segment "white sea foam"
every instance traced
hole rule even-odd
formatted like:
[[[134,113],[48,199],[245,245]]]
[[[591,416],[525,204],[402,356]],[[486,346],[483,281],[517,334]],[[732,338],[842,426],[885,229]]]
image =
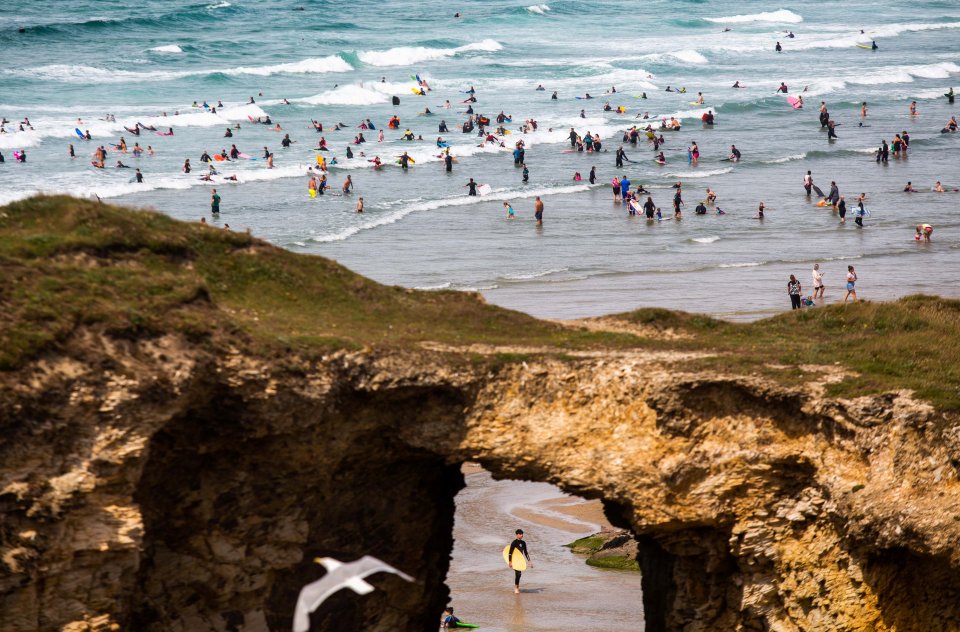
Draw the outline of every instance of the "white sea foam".
[[[166,81],[195,76],[203,76],[218,73],[233,76],[245,75],[264,76],[283,73],[295,74],[348,72],[353,70],[352,66],[337,55],[320,58],[311,58],[289,63],[267,66],[237,67],[233,68],[180,71],[132,71],[108,69],[83,65],[61,64],[51,64],[35,67],[16,69],[3,69],[0,74],[50,81],[69,83],[127,83],[141,81]]]
[[[232,6],[229,1],[224,0],[217,3],[211,4],[206,6],[207,9],[215,9],[226,8]]]
[[[725,174],[733,171],[732,167],[720,169],[699,171],[701,170],[694,170],[683,172],[668,172],[663,175],[667,176],[687,179],[690,178],[703,178],[716,176]]]
[[[387,97],[384,93],[356,85],[346,85],[312,96],[295,100],[299,102],[317,105],[368,105],[387,102]]]
[[[414,205],[391,212],[361,224],[350,227],[333,234],[313,237],[312,241],[323,243],[341,241],[345,240],[363,231],[370,230],[378,227],[395,223],[412,213],[435,210],[440,208],[473,205],[482,202],[503,201],[586,191],[590,189],[590,185],[573,185],[561,187],[523,190],[499,190],[482,197],[476,196],[462,196],[441,199]]]
[[[720,240],[719,236],[712,235],[712,236],[692,238],[691,241],[698,243],[708,244],[713,243]]]
[[[802,153],[798,154],[790,155],[780,158],[763,161],[768,164],[779,164],[797,160],[802,160],[806,157],[806,153]]]
[[[452,57],[465,52],[479,51],[494,52],[502,49],[502,44],[489,38],[478,42],[455,48],[403,47],[394,48],[383,51],[362,51],[357,54],[359,59],[366,64],[379,67],[398,66],[408,66],[427,61]]]
[[[502,279],[509,281],[525,281],[544,277],[568,271],[568,267],[564,267],[560,268],[554,268],[539,272],[525,273],[514,273],[503,275]]]
[[[697,51],[692,49],[687,49],[683,50],[675,51],[666,54],[668,56],[692,64],[705,64],[709,63],[709,60]]]
[[[537,5],[533,5],[526,7],[527,11],[533,13],[542,15],[551,10],[549,6],[545,4],[539,4]]]
[[[0,135],[0,149],[20,149],[35,146],[42,140],[43,136],[34,131],[16,132],[8,132]]]
[[[149,49],[149,51],[161,53],[182,53],[183,51],[181,47],[172,43],[171,45],[163,45],[155,47]]]
[[[244,75],[267,76],[282,73],[304,74],[311,73],[331,73],[348,72],[354,69],[351,65],[337,55],[325,56],[327,57],[305,59],[295,62],[268,66],[240,67],[216,71],[229,75]]]
[[[803,17],[787,9],[782,9],[772,12],[763,12],[755,14],[738,15],[715,18],[703,18],[707,21],[715,23],[728,24],[748,23],[755,22],[784,23],[799,23],[803,21]]]

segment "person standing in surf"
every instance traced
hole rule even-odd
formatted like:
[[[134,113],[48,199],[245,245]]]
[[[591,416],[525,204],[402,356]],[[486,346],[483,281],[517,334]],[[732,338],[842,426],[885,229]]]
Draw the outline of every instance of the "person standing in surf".
[[[514,550],[519,549],[527,561],[530,568],[532,568],[532,563],[529,556],[526,544],[523,539],[524,533],[522,529],[515,530],[515,538],[510,545],[507,557],[509,561],[510,568],[513,568],[512,558]],[[515,594],[520,594],[520,587],[521,571],[514,569],[515,575]],[[539,197],[536,199],[539,201]]]

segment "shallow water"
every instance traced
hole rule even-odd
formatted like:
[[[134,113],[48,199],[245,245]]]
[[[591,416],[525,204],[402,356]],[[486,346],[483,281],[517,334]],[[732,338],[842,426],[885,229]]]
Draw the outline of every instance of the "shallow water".
[[[546,317],[576,317],[657,305],[747,319],[786,308],[786,276],[794,272],[807,287],[815,260],[825,269],[829,301],[838,300],[847,264],[858,267],[860,296],[879,300],[920,291],[959,296],[957,193],[929,193],[934,180],[960,188],[958,135],[938,133],[955,108],[941,95],[960,75],[960,5],[936,0],[907,4],[888,1],[774,6],[756,0],[736,4],[658,0],[638,6],[621,0],[527,4],[516,2],[351,2],[292,0],[147,0],[139,3],[68,0],[55,5],[30,1],[0,14],[0,114],[15,122],[0,137],[0,203],[40,191],[95,195],[193,220],[209,213],[210,186],[217,186],[223,199],[218,223],[246,229],[289,249],[331,257],[379,281],[413,287],[481,290],[490,301]],[[455,129],[468,85],[477,87],[477,113],[514,115],[505,149],[476,147],[478,139],[455,131],[444,135],[458,159],[452,175],[443,171],[435,144],[439,118]],[[623,173],[648,188],[669,217],[673,182],[684,181],[685,219],[647,223],[612,203],[608,182]],[[684,130],[666,134],[667,166],[655,165],[650,148],[627,146],[627,169],[613,168],[620,135],[643,112],[680,117]],[[307,197],[305,171],[314,160],[312,118],[328,126],[324,135],[341,164],[330,172],[335,189],[349,173],[357,184],[354,196]],[[862,230],[811,204],[799,184],[808,168],[824,191],[836,179],[852,213],[854,195],[866,191],[871,214]],[[110,155],[144,171],[145,183],[138,186],[127,169],[96,170],[88,164],[93,145],[117,142],[118,136],[155,148],[157,156]],[[236,174],[241,183],[201,183],[199,154],[229,149],[231,142],[255,158],[267,147],[275,153],[276,168],[268,171],[261,160],[217,164],[223,174]],[[372,131],[352,161],[343,157],[361,119],[370,118],[380,128],[393,113],[425,141],[405,143],[391,130],[381,145]],[[870,153],[881,141],[904,129],[913,137],[909,156],[878,167]],[[601,135],[610,154],[564,153],[569,126]],[[524,186],[510,156],[510,144],[524,136],[532,182]],[[726,215],[692,215],[706,185],[717,191]],[[839,123],[839,140],[829,144],[816,119],[820,99]],[[806,85],[806,108],[794,111],[774,91],[781,80],[795,93]],[[297,143],[286,150],[278,146],[282,135],[247,120],[268,113]],[[138,122],[175,129],[175,136],[132,136],[122,129]],[[705,108],[691,104],[699,90],[717,114],[717,126],[705,130],[698,120]],[[468,199],[464,185],[470,176],[493,187],[488,197]],[[934,243],[917,245],[911,236],[920,221],[935,225]],[[546,202],[545,227],[535,228],[531,209],[536,194]],[[410,94],[414,74],[428,79],[434,91],[426,98]],[[405,149],[418,160],[408,173],[389,163]],[[698,166],[687,165],[686,146],[696,140],[703,155]],[[595,164],[600,185],[571,181],[575,170],[585,176]],[[540,122],[540,131],[522,136],[517,125],[531,116]],[[225,105],[216,115],[190,107],[194,101]],[[744,152],[742,163],[724,162],[731,143]],[[857,126],[860,101],[870,105],[865,129]],[[629,108],[625,116],[601,110],[606,101]],[[89,128],[95,143],[79,141],[72,130]],[[752,219],[760,199],[768,205],[764,222]],[[519,218],[506,221],[503,201],[513,202]],[[375,172],[367,160],[377,154],[389,165]],[[22,117],[29,116],[35,131],[16,132]],[[26,149],[27,164],[13,163],[12,152]],[[664,93],[666,85],[687,87],[687,94]],[[919,118],[906,113],[910,100],[918,100]],[[365,198],[366,213],[353,212],[358,195]],[[226,140],[223,130],[239,122],[242,128]],[[186,157],[194,164],[190,176],[179,171]],[[854,46],[874,38],[878,52]],[[900,192],[908,179],[923,193]],[[114,112],[117,124],[97,119]],[[429,105],[435,116],[416,116]],[[599,99],[577,101],[587,91]],[[71,142],[79,157],[66,157]],[[730,89],[736,79],[748,88]],[[348,129],[330,130],[340,120]]]
[[[457,510],[454,530],[455,544],[447,582],[451,589],[451,602],[458,617],[466,622],[475,623],[490,632],[582,631],[604,629],[643,630],[642,597],[639,573],[597,569],[586,565],[582,556],[575,555],[563,546],[576,539],[597,532],[598,526],[544,507],[557,499],[578,500],[547,484],[518,481],[494,481],[488,472],[476,471],[465,475],[467,486],[456,497]],[[533,567],[522,574],[520,596],[513,593],[513,571],[503,562],[502,549],[511,542],[516,527],[524,530]],[[518,512],[536,521],[520,519]]]

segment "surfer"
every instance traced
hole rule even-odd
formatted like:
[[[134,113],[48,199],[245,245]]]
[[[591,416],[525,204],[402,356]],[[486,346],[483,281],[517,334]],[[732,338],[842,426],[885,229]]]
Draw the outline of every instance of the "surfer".
[[[529,171],[526,165],[524,163],[522,173],[522,182],[525,184],[529,183]]]
[[[135,178],[136,182],[142,184],[143,182],[143,176],[139,168],[135,168]]]
[[[813,186],[813,181],[812,174],[809,169],[803,179],[803,185],[806,192],[806,196],[809,197]]]
[[[759,204],[758,208],[758,212],[757,217],[756,215],[754,219],[764,220],[764,214],[765,206],[763,201],[762,200]]]
[[[777,53],[782,52],[782,47],[779,41],[776,43],[775,50]]]
[[[453,607],[447,607],[444,611],[443,615],[441,618],[441,628],[446,629],[459,628],[460,620],[453,613]]]
[[[777,90],[777,93],[782,93],[786,94],[788,93],[788,89],[787,85],[783,82],[781,82],[781,83]]]
[[[468,183],[463,186],[469,188],[468,196],[477,196],[477,188],[478,184],[474,180],[473,178],[470,178]]]
[[[730,155],[728,159],[732,162],[738,162],[741,158],[741,152],[734,146],[736,145],[731,145],[731,151]]]
[[[828,195],[824,200],[828,202],[836,209],[839,202],[840,198],[838,187],[835,181],[831,181],[831,185],[830,190]]]
[[[743,88],[745,87],[740,84],[739,80],[738,80],[733,84],[732,88],[738,89]]]
[[[625,160],[629,161],[622,146],[620,146],[617,151],[615,155],[616,159],[616,168],[622,168]]]
[[[558,96],[557,91],[554,91],[551,96],[551,100],[558,100]]]

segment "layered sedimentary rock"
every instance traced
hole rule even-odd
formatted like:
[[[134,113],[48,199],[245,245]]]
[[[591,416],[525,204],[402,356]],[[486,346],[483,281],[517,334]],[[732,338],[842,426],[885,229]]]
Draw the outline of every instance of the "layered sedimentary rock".
[[[603,498],[609,519],[637,535],[645,587],[642,604],[649,630],[943,630],[960,628],[957,536],[960,531],[955,427],[903,394],[851,401],[827,400],[815,384],[794,390],[770,387],[747,378],[686,375],[668,367],[669,356],[635,352],[510,364],[480,371],[448,351],[338,352],[310,362],[292,355],[281,366],[233,347],[215,355],[177,336],[123,341],[85,331],[62,348],[2,377],[2,407],[0,631],[57,630],[288,630],[298,588],[323,574],[312,558],[324,555],[347,561],[369,553],[416,577],[412,585],[390,574],[370,578],[379,589],[363,598],[345,590],[327,602],[313,618],[317,630],[423,630],[432,626],[448,595],[443,583],[451,544],[454,494],[463,486],[459,463],[477,460],[498,476],[548,481],[586,497]]]
[[[791,379],[775,380],[710,342],[716,322],[700,328],[702,337],[665,345],[669,330],[647,331],[627,316],[564,326],[485,305],[476,296],[382,287],[321,258],[298,256],[243,235],[69,198],[39,198],[0,209],[0,632],[127,630],[153,632],[289,630],[299,588],[323,575],[317,556],[348,562],[370,554],[416,578],[411,584],[390,573],[369,577],[376,590],[366,595],[340,590],[313,615],[314,631],[432,630],[449,595],[444,583],[452,542],[454,496],[463,485],[460,464],[475,460],[499,477],[552,482],[572,493],[603,500],[609,521],[635,535],[644,588],[636,603],[649,631],[960,631],[960,422],[951,411],[956,366],[940,357],[910,366],[938,379],[939,410],[904,391],[842,399],[827,395],[850,371],[826,356],[822,366],[796,366]],[[876,359],[885,351],[869,344],[897,329],[952,331],[960,305],[920,299],[886,309],[860,310],[879,331],[851,357],[879,385],[895,368]],[[820,309],[819,331],[851,336],[869,327],[844,311]],[[916,336],[899,338],[898,358],[919,347]],[[647,317],[683,322],[657,311]],[[814,321],[802,313],[790,327]]]

